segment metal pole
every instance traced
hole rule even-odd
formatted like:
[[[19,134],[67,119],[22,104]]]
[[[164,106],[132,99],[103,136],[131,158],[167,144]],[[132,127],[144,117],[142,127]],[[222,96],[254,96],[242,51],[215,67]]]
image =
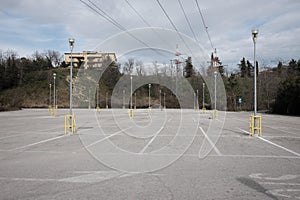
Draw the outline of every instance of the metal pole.
[[[151,84],[147,85],[149,86],[149,103],[148,101],[149,105],[149,110],[150,108],[150,92]]]
[[[55,103],[56,103],[55,99],[56,95],[55,84],[56,77],[56,73],[53,73],[54,86],[53,91],[53,107],[55,110]]]
[[[123,90],[123,108],[125,108],[125,90]]]
[[[202,105],[204,109],[205,105],[205,83],[203,83],[203,100],[202,104],[204,105]]]
[[[135,94],[135,103],[134,104],[136,109],[136,92]]]
[[[98,110],[99,104],[99,85],[97,85],[97,89],[96,94],[97,94],[96,99],[97,103],[96,101],[96,107]]]
[[[164,95],[164,108],[166,108],[165,99],[165,92]]]
[[[254,45],[254,116],[258,115],[257,114],[257,80],[256,73],[257,75],[256,62],[256,41],[258,33],[258,30],[252,30],[253,41]]]
[[[130,96],[130,109],[132,109],[132,81],[133,77],[131,75],[130,79],[131,81],[131,85]]]
[[[108,93],[106,91],[106,110],[108,107]]]
[[[72,76],[73,64],[73,56],[72,56],[74,44],[75,41],[72,37],[71,39],[70,37],[69,42],[71,53],[70,68],[70,115],[72,115],[72,78],[73,74]],[[73,128],[73,124],[72,122],[72,126]]]
[[[90,100],[90,88],[89,90],[89,94],[88,98],[89,104],[88,109],[92,108],[91,107]]]
[[[197,88],[197,93],[196,104],[196,108],[198,111],[199,107],[199,102],[198,98],[199,98],[198,90]]]
[[[217,110],[216,107],[216,95],[217,97],[216,92],[217,94],[216,89],[217,88],[216,85],[217,87],[216,83],[217,73],[215,70],[214,74],[215,80],[215,89],[214,94],[215,92],[214,97],[215,95],[214,99],[215,97],[214,101],[215,99],[214,105],[214,109]]]
[[[160,110],[162,106],[161,99],[161,89],[159,90],[160,96]]]
[[[196,93],[194,91],[194,109],[196,109]]]
[[[56,88],[56,103],[55,104],[57,109],[58,105],[57,107],[58,94],[58,90]]]
[[[49,106],[51,106],[51,101],[52,97],[51,92],[51,88],[52,84],[50,82],[49,86],[50,90],[49,99]]]

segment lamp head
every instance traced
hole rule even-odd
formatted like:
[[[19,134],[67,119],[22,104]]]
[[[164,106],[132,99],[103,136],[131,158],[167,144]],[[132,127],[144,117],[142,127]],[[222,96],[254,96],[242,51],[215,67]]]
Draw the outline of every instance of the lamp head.
[[[253,29],[252,31],[252,35],[254,42],[257,38],[258,32],[258,29]]]
[[[69,38],[69,43],[71,50],[72,50],[74,46],[75,40],[74,38]]]

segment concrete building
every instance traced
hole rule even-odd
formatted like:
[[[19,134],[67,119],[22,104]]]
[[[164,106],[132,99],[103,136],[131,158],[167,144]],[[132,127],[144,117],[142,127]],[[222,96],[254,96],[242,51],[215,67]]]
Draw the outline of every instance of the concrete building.
[[[91,51],[84,51],[81,53],[72,53],[73,60],[73,66],[76,67],[82,67],[86,69],[92,67],[102,67],[104,63],[108,61],[115,62],[117,61],[116,54],[114,53],[106,53]],[[65,53],[65,62],[68,66],[70,64],[71,54],[71,53]]]

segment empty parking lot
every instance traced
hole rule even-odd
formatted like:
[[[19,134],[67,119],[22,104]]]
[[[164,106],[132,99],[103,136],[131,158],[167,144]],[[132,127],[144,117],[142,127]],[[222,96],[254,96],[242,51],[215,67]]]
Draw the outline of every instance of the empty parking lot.
[[[134,118],[129,118],[127,109],[103,109],[98,112],[94,110],[82,109],[74,110],[77,122],[77,134],[64,134],[64,116],[69,110],[59,110],[56,117],[51,116],[47,109],[25,109],[21,111],[0,113],[0,173],[0,199],[300,199],[300,126],[299,117],[292,117],[276,115],[262,114],[263,122],[263,137],[249,137],[249,117],[252,113],[244,112],[219,112],[218,119],[211,119],[211,114],[195,110],[154,109],[149,112],[147,109],[134,111]]]

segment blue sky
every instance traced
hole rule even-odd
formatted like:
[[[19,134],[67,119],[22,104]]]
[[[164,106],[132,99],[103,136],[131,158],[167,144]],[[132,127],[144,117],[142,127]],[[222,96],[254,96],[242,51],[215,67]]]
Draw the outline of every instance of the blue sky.
[[[9,49],[18,52],[19,56],[30,56],[36,50],[41,52],[48,49],[56,50],[62,53],[69,51],[68,42],[68,37],[74,37],[76,41],[74,51],[92,50],[103,51],[115,51],[120,57],[118,50],[122,46],[130,52],[144,45],[133,46],[129,42],[128,35],[97,14],[78,0],[67,0],[63,1],[53,0],[36,1],[32,0],[10,0],[1,3],[0,14],[0,48],[3,52]],[[257,0],[229,0],[225,1],[217,0],[204,1],[198,0],[203,15],[214,47],[217,48],[217,53],[223,63],[234,69],[243,56],[251,61],[253,57],[253,43],[251,37],[251,29],[258,28],[259,32],[257,44],[257,56],[261,66],[273,64],[281,60],[285,62],[292,58],[300,59],[300,1],[292,0],[261,1]],[[93,2],[106,12],[120,24],[141,40],[146,41],[150,47],[164,48],[168,51],[175,51],[177,43],[182,54],[196,56],[201,53],[202,62],[205,56],[208,60],[212,49],[204,28],[194,0],[180,0],[196,35],[195,40],[180,7],[179,1],[173,0],[159,0],[180,33],[195,43],[195,48],[191,43],[192,54],[178,35],[174,34],[174,29],[164,14],[156,0],[143,1],[139,0],[127,0],[152,27],[158,27],[154,30],[150,29],[128,4],[125,0],[93,0]],[[146,51],[142,51],[135,56],[143,58]],[[142,32],[133,30],[146,28]],[[164,62],[168,62],[171,58],[166,57]],[[165,30],[157,33],[158,28]],[[158,39],[153,38],[152,35],[157,35]],[[152,53],[153,61],[157,59]],[[109,41],[107,45],[100,45]],[[88,0],[82,0],[88,4]],[[119,35],[123,35],[121,41]]]

